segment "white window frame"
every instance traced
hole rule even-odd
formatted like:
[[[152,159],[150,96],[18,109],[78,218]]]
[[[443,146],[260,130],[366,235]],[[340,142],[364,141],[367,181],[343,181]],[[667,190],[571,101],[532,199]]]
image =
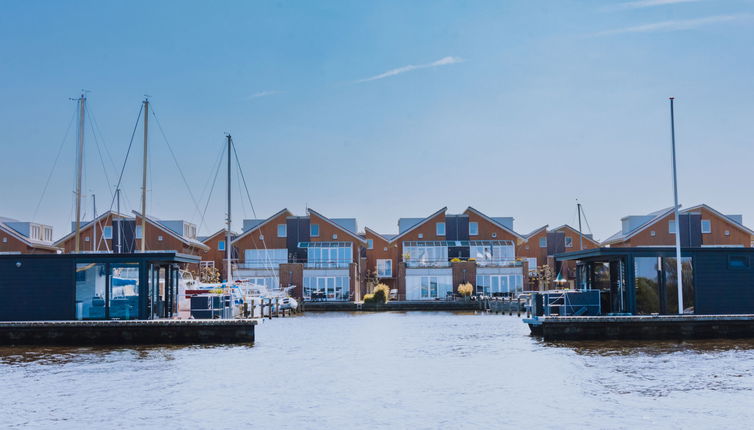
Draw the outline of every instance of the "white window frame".
[[[244,260],[241,268],[259,268],[264,269],[270,267],[275,268],[280,264],[288,263],[288,251],[285,247],[280,249],[246,249],[244,252]]]
[[[373,239],[367,239],[367,249],[373,249],[374,246]]]
[[[478,222],[469,222],[469,235],[472,236],[477,236],[479,233],[479,226]],[[474,227],[472,230],[472,226]]]
[[[677,229],[676,230],[675,220],[669,220],[668,225],[668,233],[671,234],[675,234]]]
[[[702,219],[701,222],[701,233],[706,234],[710,234],[712,233],[712,229],[711,220]],[[707,228],[705,230],[705,226],[706,224]]]
[[[225,251],[226,249],[225,242],[227,241],[223,240],[219,240],[221,241],[218,241],[218,250],[221,251]]]
[[[392,259],[377,259],[376,262],[377,262],[376,266],[377,274],[378,278],[392,278],[393,275],[392,270]]]
[[[313,223],[311,224],[310,225],[310,237],[319,237],[320,233],[320,228],[319,224]],[[316,233],[315,235],[315,231],[316,229]]]
[[[282,238],[287,237],[287,225],[285,224],[278,224],[277,227],[277,237]]]
[[[564,239],[565,247],[568,248],[572,248],[573,246],[573,237],[567,236],[566,235]]]
[[[539,240],[539,247],[542,248],[547,248],[547,237],[540,237]]]
[[[446,226],[445,222],[437,222],[436,225],[436,235],[439,236],[445,236],[446,234]]]
[[[137,225],[135,228],[135,238],[138,239],[143,239],[142,225]]]
[[[110,240],[113,238],[113,227],[111,226],[104,226],[103,229],[103,239]]]

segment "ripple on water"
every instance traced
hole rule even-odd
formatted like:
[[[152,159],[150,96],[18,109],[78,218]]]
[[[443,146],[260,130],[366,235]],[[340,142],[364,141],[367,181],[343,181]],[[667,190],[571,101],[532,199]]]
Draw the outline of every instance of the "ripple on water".
[[[258,327],[255,346],[161,346],[137,348],[0,348],[0,422],[9,427],[103,428],[237,428],[241,427],[288,428],[438,428],[519,426],[553,428],[592,426],[626,428],[649,425],[700,427],[733,426],[754,418],[749,404],[754,388],[754,341],[546,343],[529,336],[527,327],[516,318],[494,314],[410,313],[357,314],[327,313],[267,321]]]

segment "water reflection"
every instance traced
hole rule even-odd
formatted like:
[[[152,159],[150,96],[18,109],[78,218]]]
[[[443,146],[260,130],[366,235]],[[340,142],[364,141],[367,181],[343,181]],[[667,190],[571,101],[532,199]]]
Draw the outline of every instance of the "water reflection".
[[[258,327],[255,346],[158,346],[138,348],[0,348],[0,421],[5,427],[62,428],[296,428],[489,428],[512,427],[542,428],[733,427],[754,419],[754,410],[740,406],[750,403],[754,385],[754,341],[546,343],[529,336],[528,327],[515,317],[495,315],[408,312],[363,314],[307,313],[304,317],[269,320]]]
[[[660,355],[680,352],[689,353],[701,353],[731,351],[754,351],[754,339],[742,339],[738,340],[701,340],[667,341],[618,340],[604,341],[538,341],[544,347],[568,348],[582,355],[594,355],[607,356],[620,355],[624,356],[640,354],[649,355]]]

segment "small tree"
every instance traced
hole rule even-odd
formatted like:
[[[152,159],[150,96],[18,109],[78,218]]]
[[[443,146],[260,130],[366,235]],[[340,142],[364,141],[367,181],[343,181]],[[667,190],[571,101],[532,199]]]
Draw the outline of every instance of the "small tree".
[[[466,283],[459,284],[457,290],[459,294],[465,297],[466,297],[470,296],[473,292],[473,285],[470,283],[466,282]]]
[[[374,289],[372,293],[365,295],[364,300],[365,303],[386,303],[389,299],[390,288],[387,285],[380,283]]]

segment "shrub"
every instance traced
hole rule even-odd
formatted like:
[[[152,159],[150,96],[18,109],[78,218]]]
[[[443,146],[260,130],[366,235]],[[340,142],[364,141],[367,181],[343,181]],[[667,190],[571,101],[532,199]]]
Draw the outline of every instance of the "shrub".
[[[364,303],[386,303],[389,298],[390,288],[386,285],[381,283],[374,287],[373,293],[364,295]]]
[[[460,284],[459,285],[457,290],[457,292],[463,296],[469,296],[473,293],[473,288],[472,284],[468,283]]]

